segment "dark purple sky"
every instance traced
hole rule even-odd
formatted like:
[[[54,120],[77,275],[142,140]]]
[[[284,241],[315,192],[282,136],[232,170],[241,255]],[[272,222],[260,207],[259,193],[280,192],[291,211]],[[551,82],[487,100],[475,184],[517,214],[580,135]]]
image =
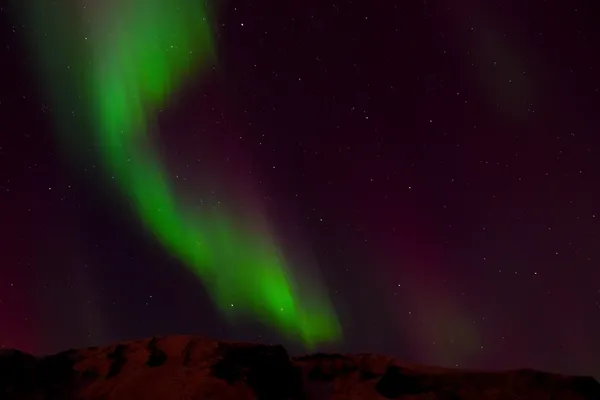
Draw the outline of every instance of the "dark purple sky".
[[[189,84],[180,103],[161,116],[162,149],[174,173],[191,182],[187,189],[192,197],[195,183],[227,187],[252,170],[256,187],[278,229],[279,239],[311,252],[318,261],[344,329],[345,342],[327,349],[349,352],[379,352],[422,363],[479,368],[528,367],[600,377],[600,148],[598,107],[600,103],[600,42],[591,1],[544,1],[488,3],[471,1],[302,1],[231,1],[219,10],[219,67],[211,74]],[[19,25],[6,7],[0,9],[0,229],[0,345],[41,353],[156,334],[197,332],[228,339],[282,342],[276,333],[252,324],[230,327],[217,314],[199,282],[159,247],[101,183],[98,165],[88,148],[74,149],[85,163],[72,165],[60,152],[51,109],[32,75],[32,60],[23,45],[29,27]],[[198,158],[210,158],[213,171],[198,170]]]

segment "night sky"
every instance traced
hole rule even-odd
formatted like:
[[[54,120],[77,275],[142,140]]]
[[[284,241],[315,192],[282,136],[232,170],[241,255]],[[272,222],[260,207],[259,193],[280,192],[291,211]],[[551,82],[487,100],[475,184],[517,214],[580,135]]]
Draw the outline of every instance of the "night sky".
[[[230,1],[215,6],[216,64],[187,82],[173,103],[159,112],[157,143],[174,185],[183,196],[199,204],[228,204],[262,213],[295,271],[302,274],[303,264],[317,265],[342,327],[343,341],[318,347],[328,351],[386,353],[408,361],[473,368],[531,368],[600,377],[600,148],[598,108],[600,104],[600,35],[590,1],[505,1],[495,4],[466,0],[456,1]],[[233,325],[226,322],[201,283],[145,229],[105,175],[86,126],[77,127],[81,142],[68,149],[75,157],[65,156],[52,105],[41,87],[26,39],[34,27],[20,22],[6,4],[0,8],[0,228],[0,345],[40,353],[171,333],[195,333],[225,339],[285,344],[294,354],[303,350],[252,317]],[[86,107],[75,95],[69,101],[74,115]]]

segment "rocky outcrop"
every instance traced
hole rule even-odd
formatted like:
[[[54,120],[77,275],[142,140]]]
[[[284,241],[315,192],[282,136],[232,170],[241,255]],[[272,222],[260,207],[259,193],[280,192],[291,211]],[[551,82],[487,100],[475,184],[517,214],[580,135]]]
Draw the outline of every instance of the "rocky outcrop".
[[[210,400],[247,399],[273,400],[412,399],[450,400],[469,399],[547,399],[600,400],[600,385],[591,377],[564,376],[526,369],[498,372],[464,371],[406,364],[389,357],[367,354],[348,355],[336,354],[317,354],[291,359],[283,347],[254,344],[213,341],[191,336],[167,336],[114,344],[109,346],[73,350],[41,358],[14,350],[0,352],[0,399],[5,400],[122,400],[139,399],[150,400],[169,399]]]

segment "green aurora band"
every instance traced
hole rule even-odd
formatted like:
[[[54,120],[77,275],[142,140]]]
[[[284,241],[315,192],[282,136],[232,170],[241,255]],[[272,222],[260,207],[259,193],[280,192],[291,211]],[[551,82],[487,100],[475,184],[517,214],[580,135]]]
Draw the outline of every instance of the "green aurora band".
[[[277,329],[287,337],[312,348],[319,343],[339,340],[342,334],[333,309],[318,281],[304,282],[292,281],[291,272],[269,234],[257,227],[249,227],[228,213],[217,210],[198,212],[185,207],[175,194],[149,134],[153,117],[190,77],[196,76],[209,66],[215,58],[211,27],[206,7],[201,1],[183,0],[107,0],[95,2],[62,0],[62,6],[46,0],[28,0],[23,11],[28,23],[36,27],[31,43],[40,59],[40,73],[52,99],[58,127],[69,153],[77,152],[75,140],[86,141],[73,126],[77,120],[72,108],[74,100],[83,111],[80,126],[91,124],[96,136],[86,139],[95,143],[107,174],[114,179],[145,227],[154,234],[166,250],[178,258],[204,283],[223,314],[231,318],[239,314],[249,315]]]

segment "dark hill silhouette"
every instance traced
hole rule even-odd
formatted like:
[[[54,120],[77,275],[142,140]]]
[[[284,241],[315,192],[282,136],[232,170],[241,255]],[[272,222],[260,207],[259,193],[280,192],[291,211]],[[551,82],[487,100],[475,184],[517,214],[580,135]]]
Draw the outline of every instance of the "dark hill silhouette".
[[[200,400],[257,399],[266,400],[385,399],[478,400],[523,399],[600,400],[600,385],[591,377],[557,375],[528,369],[497,372],[470,371],[421,366],[404,363],[390,357],[368,354],[319,354],[290,358],[282,346],[215,341],[193,336],[180,335],[123,342],[107,346],[72,350],[40,358],[15,350],[0,351],[0,399],[5,400],[159,400]]]

